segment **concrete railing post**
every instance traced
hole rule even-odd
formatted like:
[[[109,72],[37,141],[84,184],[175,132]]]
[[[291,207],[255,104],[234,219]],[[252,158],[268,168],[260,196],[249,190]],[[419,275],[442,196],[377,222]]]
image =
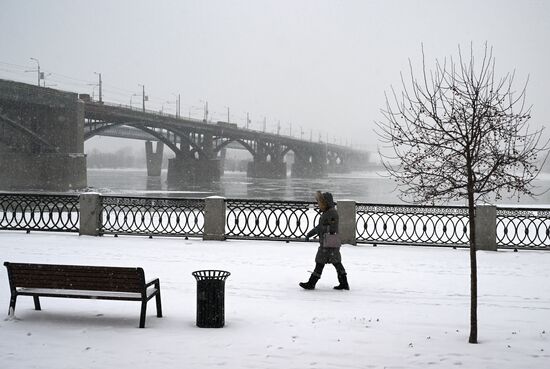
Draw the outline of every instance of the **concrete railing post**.
[[[475,219],[476,247],[477,250],[497,251],[496,234],[496,206],[487,204],[476,205]]]
[[[225,198],[216,196],[213,196],[205,198],[204,223],[204,227],[203,240],[225,240],[226,209],[225,202]]]
[[[101,225],[101,198],[99,193],[84,193],[79,195],[80,220],[79,235],[99,236]]]
[[[356,245],[356,202],[352,200],[337,200],[337,209],[339,217],[339,231],[343,245],[344,244]]]

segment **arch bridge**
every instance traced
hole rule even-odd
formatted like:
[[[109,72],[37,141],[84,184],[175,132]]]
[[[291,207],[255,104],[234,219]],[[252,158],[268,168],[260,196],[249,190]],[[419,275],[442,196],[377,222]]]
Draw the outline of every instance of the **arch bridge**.
[[[137,139],[157,140],[157,149],[154,153],[151,141],[146,142],[147,163],[151,173],[159,176],[163,147],[168,147],[176,156],[169,160],[168,181],[172,183],[192,183],[217,180],[223,172],[222,161],[226,147],[238,145],[249,152],[253,158],[248,167],[248,175],[252,177],[283,178],[287,176],[286,154],[293,153],[294,159],[290,172],[293,177],[310,177],[325,176],[329,171],[340,172],[360,169],[368,164],[368,153],[343,146],[319,142],[311,142],[291,137],[241,128],[227,122],[208,123],[201,120],[183,118],[157,112],[137,110],[128,107],[79,99],[77,94],[10,81],[0,80],[0,152],[4,158],[0,160],[0,171],[6,170],[15,174],[11,180],[0,180],[0,188],[19,186],[23,188],[26,181],[33,187],[41,183],[34,180],[36,174],[41,173],[38,177],[52,186],[44,184],[47,188],[80,188],[86,185],[86,168],[83,142],[99,134]]]

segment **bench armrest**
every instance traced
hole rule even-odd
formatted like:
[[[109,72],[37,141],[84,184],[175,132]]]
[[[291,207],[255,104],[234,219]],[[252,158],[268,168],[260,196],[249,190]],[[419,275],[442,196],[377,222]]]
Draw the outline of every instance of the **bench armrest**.
[[[160,283],[159,278],[157,278],[155,279],[150,281],[145,284],[145,288],[146,288],[154,284],[157,289],[161,288],[160,287]]]

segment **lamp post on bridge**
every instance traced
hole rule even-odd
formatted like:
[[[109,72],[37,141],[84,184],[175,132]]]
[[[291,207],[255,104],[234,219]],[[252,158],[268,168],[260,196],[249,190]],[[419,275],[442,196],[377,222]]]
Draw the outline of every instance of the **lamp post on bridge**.
[[[227,123],[230,123],[230,107],[228,106],[226,106],[227,110]]]
[[[148,101],[148,96],[145,95],[145,86],[142,84],[138,84],[138,86],[142,87],[142,109],[144,113],[145,111],[145,101]]]
[[[97,75],[98,75],[99,81],[98,79],[99,95],[99,102],[102,103],[103,103],[102,96],[102,77],[101,73],[95,72],[93,73]]]
[[[40,80],[44,78],[44,73],[41,73],[40,68],[40,64],[38,59],[31,57],[30,59],[36,62],[37,64],[37,70],[29,70],[24,72],[37,72],[37,86],[41,87],[40,86]]]
[[[172,95],[176,97],[176,101],[167,101],[168,104],[172,104],[175,103],[175,112],[176,118],[179,118],[180,116],[180,94],[178,94],[172,93]]]
[[[209,112],[208,107],[208,101],[206,100],[200,100],[200,102],[204,103],[204,115],[203,120],[206,124],[208,121],[208,116]]]

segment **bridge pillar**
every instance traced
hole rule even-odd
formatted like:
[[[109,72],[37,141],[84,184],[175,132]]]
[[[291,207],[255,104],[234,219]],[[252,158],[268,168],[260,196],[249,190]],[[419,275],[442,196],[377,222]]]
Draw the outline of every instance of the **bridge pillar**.
[[[318,150],[312,154],[307,154],[295,155],[295,161],[292,167],[291,175],[295,178],[310,178],[327,177],[327,166],[326,151],[322,150]]]
[[[86,158],[84,152],[84,103],[79,100],[76,94],[10,81],[0,80],[0,189],[21,190],[36,189],[50,191],[63,191],[83,188],[87,186],[86,167]]]
[[[372,164],[370,161],[370,153],[366,152],[363,152],[365,153],[349,155],[346,161],[348,166],[352,171],[355,170],[355,171],[368,170]]]
[[[329,161],[327,171],[331,173],[348,173],[351,171],[350,167],[347,162],[348,161],[341,161],[343,160],[338,161],[338,158],[330,158]]]
[[[277,144],[273,145],[269,145],[268,143],[260,141],[253,161],[248,163],[247,172],[247,177],[258,178],[271,178],[275,179],[286,178],[287,173],[287,169],[281,146]]]
[[[146,152],[147,172],[148,176],[160,176],[162,167],[163,153],[164,143],[160,141],[157,142],[156,148],[156,152],[153,152],[153,143],[150,141],[146,141],[145,144]]]
[[[271,161],[259,160],[255,160],[248,163],[247,176],[253,178],[268,178],[277,179],[286,178],[287,170],[286,164],[283,160]]]
[[[219,154],[221,173],[225,172],[224,171],[225,165],[227,153],[227,149],[226,148],[222,148],[224,149],[221,149]]]
[[[167,179],[168,185],[180,185],[182,184],[191,185],[215,181],[219,181],[221,174],[220,159],[207,159],[185,158],[176,156],[176,157],[168,160],[168,170]]]

